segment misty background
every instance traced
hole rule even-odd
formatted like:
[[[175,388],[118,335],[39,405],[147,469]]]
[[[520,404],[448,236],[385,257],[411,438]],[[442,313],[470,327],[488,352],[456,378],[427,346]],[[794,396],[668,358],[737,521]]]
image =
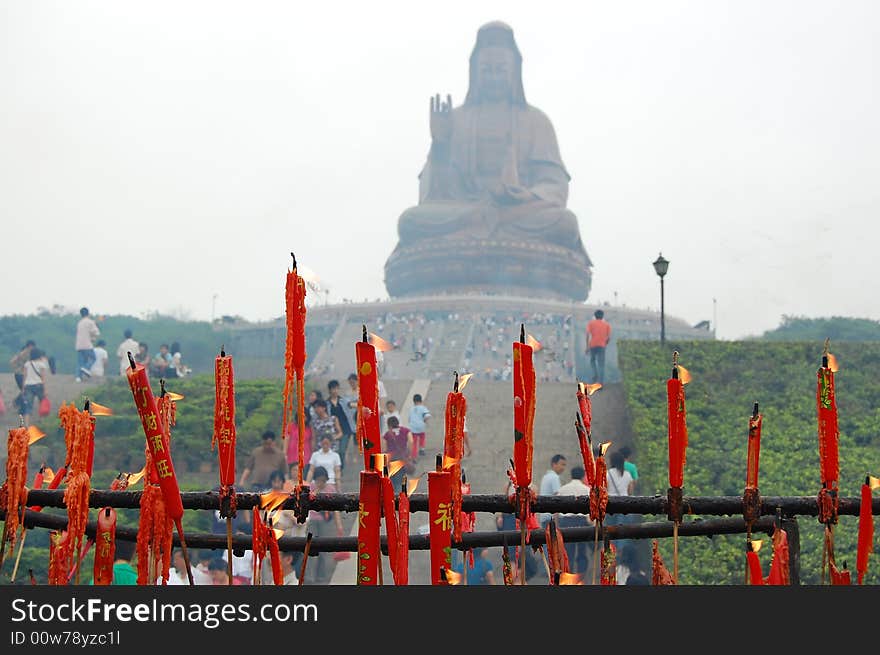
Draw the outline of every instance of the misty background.
[[[880,142],[876,29],[880,6],[871,2],[664,2],[299,3],[161,2],[8,2],[0,6],[0,212],[5,270],[0,314],[32,313],[39,307],[88,305],[94,314],[168,312],[204,320],[227,313],[258,321],[283,315],[284,278],[292,249],[328,290],[316,302],[386,298],[382,267],[397,242],[397,216],[418,200],[418,175],[429,148],[428,97],[449,92],[457,106],[467,91],[467,62],[480,24],[499,19],[511,25],[521,51],[526,98],[552,120],[571,180],[569,201],[595,269],[589,301],[659,309],[659,282],[651,264],[660,251],[671,262],[666,281],[666,312],[691,322],[717,318],[717,337],[731,340],[775,327],[784,315],[880,317],[880,305],[871,293],[880,211]]]

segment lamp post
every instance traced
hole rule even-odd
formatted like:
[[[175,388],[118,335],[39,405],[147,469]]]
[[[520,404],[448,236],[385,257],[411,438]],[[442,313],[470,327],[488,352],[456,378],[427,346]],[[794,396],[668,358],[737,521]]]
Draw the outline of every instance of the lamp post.
[[[665,345],[665,318],[664,295],[664,277],[668,271],[669,261],[663,258],[661,252],[657,259],[653,263],[654,270],[660,278],[661,317],[661,345]]]

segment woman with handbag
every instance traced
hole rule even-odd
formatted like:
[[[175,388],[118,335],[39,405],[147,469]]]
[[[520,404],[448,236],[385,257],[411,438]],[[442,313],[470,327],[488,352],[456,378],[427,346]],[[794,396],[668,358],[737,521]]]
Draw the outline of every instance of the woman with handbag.
[[[21,406],[21,412],[26,426],[30,426],[30,416],[33,410],[35,400],[40,400],[39,414],[44,417],[50,413],[49,399],[46,393],[46,379],[50,370],[49,364],[44,352],[36,347],[31,350],[29,361],[25,364]]]

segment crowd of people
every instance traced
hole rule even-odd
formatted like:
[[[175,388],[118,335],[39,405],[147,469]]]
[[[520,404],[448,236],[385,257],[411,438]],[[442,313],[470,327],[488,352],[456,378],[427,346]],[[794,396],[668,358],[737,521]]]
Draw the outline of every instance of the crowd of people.
[[[130,367],[129,352],[135,362],[146,367],[151,376],[162,378],[182,378],[191,373],[191,368],[184,363],[179,342],[164,343],[160,345],[157,353],[151,356],[148,343],[136,341],[130,328],[123,331],[123,339],[118,346],[115,353],[119,363],[119,375],[126,376],[126,370]],[[81,318],[76,326],[76,338],[77,364],[76,381],[80,382],[84,379],[103,378],[106,374],[106,365],[109,359],[106,343],[103,339],[96,340],[101,333],[97,324],[91,316],[87,307],[83,307],[80,311]]]

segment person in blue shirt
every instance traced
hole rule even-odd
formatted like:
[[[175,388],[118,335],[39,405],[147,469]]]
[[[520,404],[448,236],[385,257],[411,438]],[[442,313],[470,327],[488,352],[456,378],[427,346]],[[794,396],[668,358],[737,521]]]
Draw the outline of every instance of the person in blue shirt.
[[[478,547],[473,549],[473,554],[474,562],[472,567],[470,564],[470,558],[466,553],[465,557],[468,562],[467,581],[467,585],[495,585],[494,568],[488,557],[489,552],[487,547]],[[462,557],[460,551],[455,550],[453,570],[459,574],[463,574]]]
[[[413,459],[425,455],[425,451],[427,423],[431,416],[430,412],[424,404],[421,394],[414,394],[413,399],[413,404],[409,414],[409,428],[412,433],[413,441]]]

